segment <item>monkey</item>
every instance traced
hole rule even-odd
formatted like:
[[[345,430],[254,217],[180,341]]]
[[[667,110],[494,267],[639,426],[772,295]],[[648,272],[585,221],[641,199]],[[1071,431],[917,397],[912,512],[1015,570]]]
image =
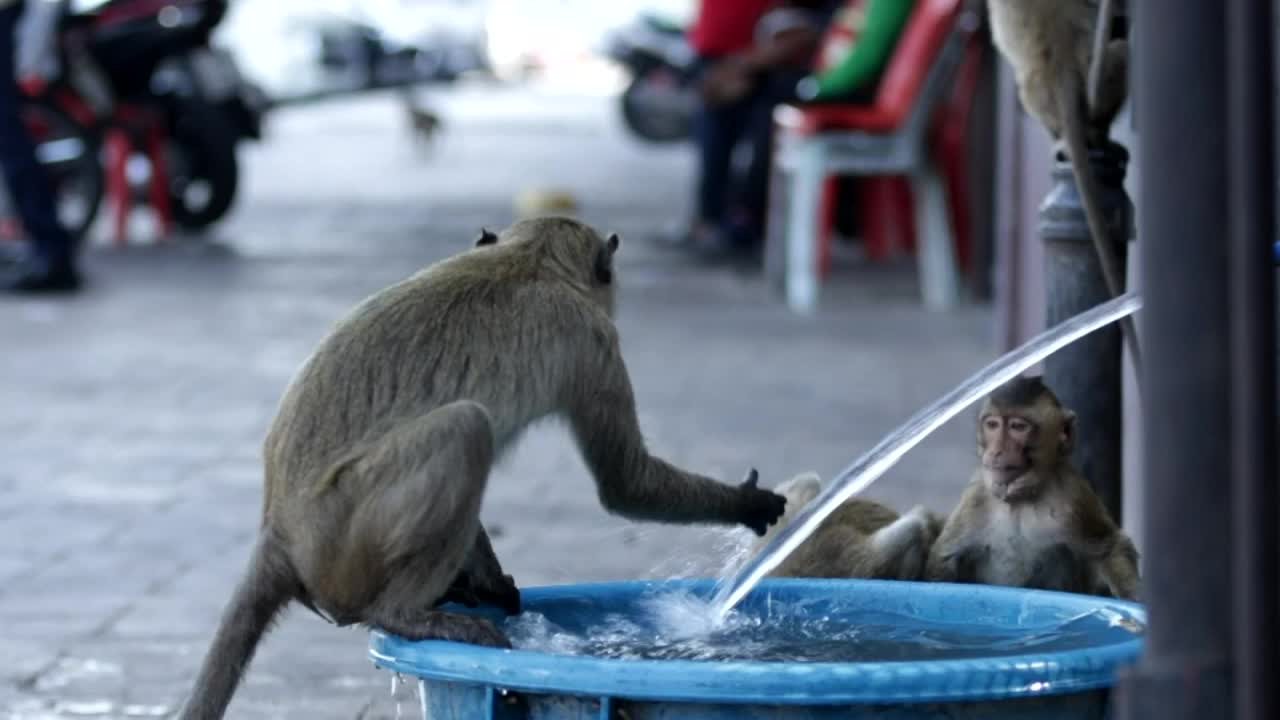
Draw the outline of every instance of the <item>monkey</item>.
[[[407,87],[399,94],[413,137],[424,143],[430,143],[434,138],[443,125],[441,118],[434,112],[418,105],[411,89]]]
[[[438,608],[443,596],[491,602],[518,611],[518,589],[502,571],[478,516],[491,468],[531,423],[544,418],[564,419],[595,482],[598,499],[607,512],[636,521],[744,525],[760,535],[784,513],[786,498],[760,487],[754,467],[737,486],[682,469],[650,453],[641,434],[632,387],[614,321],[615,257],[622,240],[569,217],[520,220],[493,237],[482,230],[481,241],[365,298],[331,328],[288,383],[263,443],[264,487],[258,535],[243,577],[225,608],[181,716],[186,720],[221,719],[262,637],[286,606],[296,601],[339,626],[362,625],[412,640],[439,639],[509,648],[508,638],[486,617]]]
[[[1098,0],[987,0],[993,44],[1013,69],[1021,104],[1048,131],[1059,151],[1069,160],[1108,292],[1113,298],[1123,293],[1125,283],[1116,264],[1119,253],[1106,229],[1098,182],[1088,162],[1089,149],[1107,145],[1111,126],[1127,96],[1128,39],[1113,36],[1111,0],[1102,0],[1102,33],[1097,33],[1099,19]],[[1123,337],[1136,367],[1141,367],[1140,347],[1132,317],[1120,320]]]
[[[519,591],[512,576],[503,572],[486,531],[480,526],[475,542],[461,568],[445,592],[435,603],[434,608],[449,603],[456,603],[472,608],[485,604],[495,605],[503,610],[506,615],[515,615],[521,612]]]
[[[1131,539],[1115,524],[1087,481],[1074,469],[1069,458],[1076,432],[1074,412],[1062,405],[1040,376],[1020,376],[1006,383],[985,397],[978,416],[977,445],[979,464],[954,511],[950,514],[930,551],[926,573],[926,580],[1004,585],[1098,595],[1137,601],[1140,591],[1138,553]]]
[[[888,506],[868,499],[852,498],[843,503],[818,525],[816,530],[769,574],[779,577],[859,578],[909,580],[923,580],[929,550],[941,529],[943,521],[941,517],[919,505],[901,516]],[[787,499],[786,509],[779,521],[754,543],[757,552],[821,492],[821,481],[816,473],[803,473],[773,488]]]

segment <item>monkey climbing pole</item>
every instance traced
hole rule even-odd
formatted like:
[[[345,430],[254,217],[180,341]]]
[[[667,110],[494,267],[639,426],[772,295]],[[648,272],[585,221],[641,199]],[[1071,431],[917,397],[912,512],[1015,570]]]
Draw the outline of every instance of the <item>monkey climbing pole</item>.
[[[1083,475],[1091,482],[1112,517],[1119,521],[1123,518],[1122,489],[1122,376],[1123,347],[1121,327],[1112,325],[1045,360],[1045,377],[1065,405],[1076,411],[1080,427],[1074,458]],[[1059,154],[1052,169],[1052,185],[1040,206],[1038,232],[1044,245],[1046,324],[1052,326],[1111,299],[1103,267],[1095,248],[1083,201],[1068,158]],[[1096,180],[1109,237],[1105,245],[1117,249],[1113,259],[1123,285],[1128,245],[1133,236],[1133,208],[1123,184],[1130,155],[1122,145],[1111,143],[1104,147],[1091,148],[1088,163]],[[1101,56],[1096,53],[1111,30],[1112,2],[1102,2],[1089,74],[1089,95],[1095,95]]]

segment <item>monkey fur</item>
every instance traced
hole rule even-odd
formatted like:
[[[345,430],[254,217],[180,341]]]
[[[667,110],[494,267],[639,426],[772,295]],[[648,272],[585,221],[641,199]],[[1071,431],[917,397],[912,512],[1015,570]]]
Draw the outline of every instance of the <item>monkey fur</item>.
[[[1110,37],[1110,3],[1105,0],[1107,16],[1104,20],[1108,34],[1099,45],[1103,54],[1096,61],[1094,77],[1090,78],[1098,19],[1098,0],[987,0],[993,44],[1013,69],[1022,105],[1048,132],[1069,160],[1104,278],[1111,297],[1122,295],[1125,283],[1116,264],[1122,248],[1117,248],[1107,228],[1098,183],[1088,161],[1089,149],[1108,144],[1110,128],[1127,96],[1127,39]],[[1132,317],[1120,320],[1123,334],[1135,366],[1141,367],[1140,347]]]
[[[911,580],[923,580],[929,549],[942,528],[942,518],[918,505],[902,516],[883,504],[862,498],[852,498],[841,505],[819,524],[815,532],[791,553],[770,575],[784,577],[857,578]],[[777,524],[754,543],[756,553],[821,492],[821,481],[816,473],[803,473],[782,483],[774,489],[787,498],[786,510]]]
[[[325,337],[289,383],[264,443],[265,487],[259,534],[247,571],[227,606],[181,717],[187,720],[221,719],[261,638],[280,611],[295,600],[339,625],[362,624],[411,639],[444,639],[506,648],[510,643],[496,625],[481,616],[438,610],[442,599],[493,603],[518,612],[518,589],[501,568],[477,516],[492,465],[531,422],[546,417],[564,418],[594,478],[600,500],[608,512],[632,519],[663,522],[743,524],[761,535],[784,512],[785,498],[757,487],[757,472],[735,487],[676,467],[649,453],[640,430],[632,389],[614,325],[614,257],[621,240],[566,217],[519,221],[498,235],[483,230],[475,245],[365,299]]]
[[[1130,538],[1117,527],[1087,481],[1074,469],[1069,458],[1076,431],[1074,412],[1062,406],[1040,377],[1018,377],[991,393],[980,409],[977,435],[980,464],[955,510],[951,513],[931,550],[926,574],[928,580],[1005,585],[1099,595],[1137,601],[1139,593],[1138,553]]]

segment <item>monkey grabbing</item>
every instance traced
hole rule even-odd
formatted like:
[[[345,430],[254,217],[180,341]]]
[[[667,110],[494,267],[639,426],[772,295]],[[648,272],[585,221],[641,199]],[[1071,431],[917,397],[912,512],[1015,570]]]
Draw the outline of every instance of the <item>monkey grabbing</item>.
[[[221,719],[259,642],[278,613],[294,600],[340,624],[376,626],[409,640],[442,639],[507,648],[507,637],[487,618],[437,609],[443,600],[495,604],[510,613],[519,612],[519,590],[502,569],[479,519],[480,504],[493,464],[531,422],[550,415],[564,418],[595,480],[600,500],[608,511],[636,520],[744,525],[760,535],[784,512],[785,498],[758,487],[754,470],[736,487],[684,470],[650,454],[641,435],[632,389],[613,319],[617,235],[602,236],[589,226],[565,217],[522,220],[498,234],[483,230],[471,249],[426,268],[364,300],[325,337],[288,386],[264,443],[265,489],[258,539],[243,579],[228,604],[181,716],[185,720]]]

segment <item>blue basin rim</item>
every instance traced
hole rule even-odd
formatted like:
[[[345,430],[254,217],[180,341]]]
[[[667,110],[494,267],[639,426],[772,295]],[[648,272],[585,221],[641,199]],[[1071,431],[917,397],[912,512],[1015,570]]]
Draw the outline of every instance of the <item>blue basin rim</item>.
[[[1142,647],[1141,636],[1125,632],[1123,640],[1102,642],[1089,648],[999,656],[988,659],[947,659],[905,662],[787,662],[612,659],[482,647],[443,641],[411,641],[374,629],[370,635],[370,656],[376,666],[414,677],[528,692],[672,702],[796,705],[989,700],[1079,692],[1113,686],[1118,668],[1136,661]],[[866,597],[880,609],[900,610],[904,603],[923,610],[921,617],[955,616],[968,608],[1003,611],[1014,624],[1028,611],[1054,612],[1066,617],[1101,609],[1113,611],[1145,625],[1146,615],[1142,605],[1100,597],[982,585],[845,579],[766,578],[748,597],[784,589],[789,597]],[[609,582],[522,588],[524,610],[535,611],[550,601],[587,598],[607,603],[613,597],[625,603],[650,592],[691,591],[705,597],[713,590],[714,578]]]

